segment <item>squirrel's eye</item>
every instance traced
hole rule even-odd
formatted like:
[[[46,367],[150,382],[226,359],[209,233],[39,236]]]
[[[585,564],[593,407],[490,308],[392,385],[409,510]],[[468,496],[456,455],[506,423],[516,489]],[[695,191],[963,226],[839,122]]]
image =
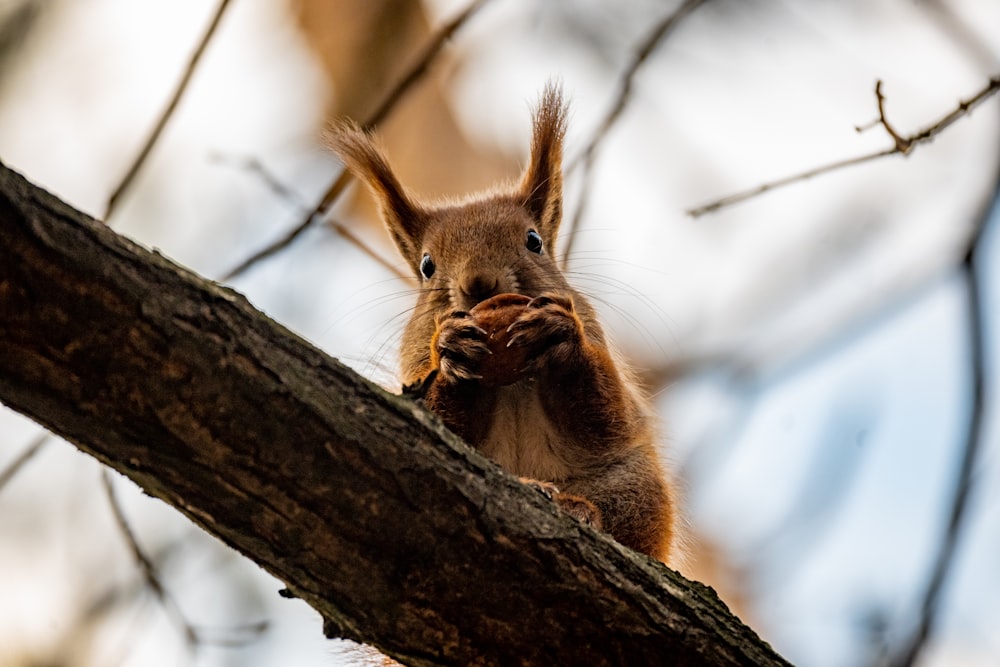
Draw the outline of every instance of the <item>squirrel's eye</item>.
[[[436,267],[429,254],[424,254],[420,264],[420,272],[426,280],[432,277],[435,271]]]
[[[543,247],[542,240],[539,234],[534,230],[529,230],[527,234],[526,244],[526,248],[530,251],[537,254],[541,254]]]

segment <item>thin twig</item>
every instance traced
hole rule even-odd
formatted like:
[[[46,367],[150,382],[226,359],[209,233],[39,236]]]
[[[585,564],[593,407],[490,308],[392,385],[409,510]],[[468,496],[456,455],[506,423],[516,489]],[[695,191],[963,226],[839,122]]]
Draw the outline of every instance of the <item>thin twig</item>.
[[[619,86],[613,102],[599,125],[584,148],[566,167],[567,175],[582,165],[583,171],[581,193],[574,217],[563,233],[567,240],[563,263],[568,261],[576,235],[572,232],[578,229],[583,217],[589,195],[595,153],[619,118],[631,99],[636,74],[680,22],[685,17],[700,6],[706,0],[686,0],[680,7],[662,19],[636,48],[628,65],[619,78]]]
[[[706,1],[704,0],[687,0],[680,7],[662,19],[636,48],[628,65],[619,78],[619,86],[613,103],[585,148],[567,166],[567,171],[573,171],[604,139],[606,135],[617,121],[631,99],[635,75],[681,20]]]
[[[117,499],[108,470],[104,469],[102,473],[102,481],[110,507],[117,525],[141,571],[146,584],[160,602],[169,619],[181,632],[189,646],[196,646],[199,642],[199,635],[193,625],[187,621],[176,602],[163,585],[160,579],[155,565],[139,545],[135,535],[131,528]]]
[[[474,0],[466,8],[438,30],[424,50],[393,88],[389,90],[373,112],[361,125],[362,129],[369,130],[382,121],[396,106],[399,101],[423,76],[446,44],[453,36],[474,14],[490,0]],[[283,237],[261,249],[222,276],[221,281],[230,281],[261,261],[277,253],[290,245],[313,224],[323,218],[328,210],[341,194],[351,180],[351,175],[346,170],[342,170],[304,220]]]
[[[309,210],[302,198],[293,189],[283,182],[260,161],[253,156],[241,159],[220,158],[246,169],[259,177],[264,181],[276,196],[289,202],[303,215]],[[346,225],[332,218],[327,218],[327,225],[364,254],[388,271],[405,280],[411,280],[412,276],[402,271],[350,230]]]
[[[40,435],[0,473],[0,491],[33,457],[37,455],[44,445],[48,442],[51,435],[50,433],[44,433]]]
[[[392,263],[358,237],[346,226],[342,222],[332,219],[328,219],[327,224],[346,240],[375,262],[401,279],[408,281],[414,280],[414,276],[403,271],[396,265]]]
[[[304,213],[308,208],[302,196],[264,165],[258,158],[251,156],[240,157],[221,154],[215,154],[210,157],[219,163],[226,164],[234,168],[246,170],[263,181],[276,197],[288,202],[297,209]]]
[[[720,198],[709,203],[689,209],[685,212],[692,217],[698,217],[747,200],[772,190],[809,179],[815,176],[897,154],[910,154],[917,145],[928,143],[949,126],[1000,90],[1000,75],[992,77],[986,86],[970,98],[962,101],[951,111],[930,125],[908,136],[902,136],[892,129],[885,118],[880,82],[875,86],[880,118],[876,123],[883,126],[894,142],[894,147],[879,151],[829,163],[803,172],[764,183],[753,188]]]
[[[104,217],[105,221],[109,220],[121,198],[131,185],[135,178],[147,159],[177,107],[186,90],[194,72],[208,44],[214,35],[223,15],[231,0],[220,0],[219,5],[201,41],[193,54],[175,91],[142,148],[123,178],[110,197],[107,206]]]
[[[885,111],[885,98],[881,90],[882,84],[882,79],[876,80],[875,92],[879,116],[878,122],[893,140],[897,151],[905,155],[909,153],[913,144],[897,132],[888,121]]]
[[[769,191],[813,178],[813,177],[855,165],[861,164],[898,153],[897,149],[893,147],[879,152],[853,157],[816,167],[803,172],[764,183],[750,189],[727,196],[697,207],[686,210],[687,214],[692,217],[698,217],[744,201],[763,194]]]
[[[270,621],[261,620],[224,628],[214,629],[201,628],[199,634],[201,643],[218,647],[229,648],[238,648],[247,646],[261,637],[270,628]]]
[[[261,249],[221,276],[220,281],[225,282],[231,281],[261,261],[270,257],[288,247],[314,223],[322,218],[331,204],[336,200],[350,181],[351,175],[346,170],[342,170],[337,178],[324,194],[319,203],[311,209],[304,219],[284,236]]]

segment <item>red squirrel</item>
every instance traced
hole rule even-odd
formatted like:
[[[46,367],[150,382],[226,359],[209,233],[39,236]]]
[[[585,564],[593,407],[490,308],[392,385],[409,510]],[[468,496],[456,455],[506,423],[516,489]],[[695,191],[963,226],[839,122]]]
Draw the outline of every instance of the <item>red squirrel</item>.
[[[656,451],[656,417],[637,383],[611,349],[591,304],[567,282],[556,260],[556,242],[563,211],[562,156],[567,110],[559,86],[548,84],[534,113],[530,160],[519,183],[455,202],[425,204],[402,187],[374,139],[351,122],[342,124],[332,133],[332,145],[350,171],[371,189],[393,241],[420,284],[417,303],[402,336],[401,359],[403,387],[419,387],[427,406],[464,440],[510,472],[539,488],[570,514],[610,534],[623,545],[667,562],[674,537],[674,500]],[[490,366],[507,349],[514,351],[514,377],[501,379]],[[491,309],[499,331],[489,331],[488,313]],[[495,334],[504,338],[499,348],[490,338]]]

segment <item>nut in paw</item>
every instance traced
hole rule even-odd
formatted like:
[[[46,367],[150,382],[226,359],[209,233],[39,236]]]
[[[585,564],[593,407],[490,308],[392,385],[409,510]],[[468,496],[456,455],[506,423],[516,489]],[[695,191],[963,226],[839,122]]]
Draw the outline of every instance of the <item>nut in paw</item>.
[[[494,296],[476,305],[470,312],[475,322],[486,334],[485,342],[490,352],[481,362],[478,373],[483,384],[489,386],[504,386],[512,384],[521,379],[528,360],[528,348],[509,345],[511,335],[508,329],[524,312],[531,299],[525,295],[507,293]]]

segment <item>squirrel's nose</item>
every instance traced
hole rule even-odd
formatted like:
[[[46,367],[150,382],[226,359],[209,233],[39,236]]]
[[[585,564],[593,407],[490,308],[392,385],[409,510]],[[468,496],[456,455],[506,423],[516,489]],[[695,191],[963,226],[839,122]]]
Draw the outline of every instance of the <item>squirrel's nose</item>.
[[[464,295],[472,302],[477,303],[488,298],[500,293],[499,286],[499,281],[496,277],[482,274],[476,274],[466,278],[462,283],[460,288]]]

